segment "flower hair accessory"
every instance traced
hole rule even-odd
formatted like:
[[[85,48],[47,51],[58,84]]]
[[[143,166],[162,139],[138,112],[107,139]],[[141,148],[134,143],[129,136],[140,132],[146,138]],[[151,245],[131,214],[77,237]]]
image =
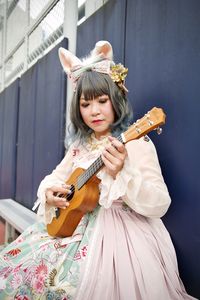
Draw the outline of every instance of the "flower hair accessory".
[[[124,82],[128,72],[128,68],[125,68],[121,63],[119,64],[113,65],[111,68],[110,72],[110,76],[113,81],[116,82],[119,87],[120,88],[126,92],[128,92],[127,88],[124,86]]]
[[[74,86],[74,91],[76,88],[76,84],[82,73],[86,71],[91,70],[101,73],[108,74],[111,78],[118,86],[122,90],[126,92],[128,91],[124,85],[124,80],[127,74],[128,70],[121,64],[115,65],[113,61],[112,62],[113,54],[112,47],[110,43],[106,41],[100,41],[96,43],[96,44],[89,57],[81,61],[81,60],[69,51],[63,48],[59,48],[59,57],[64,70],[72,82]]]

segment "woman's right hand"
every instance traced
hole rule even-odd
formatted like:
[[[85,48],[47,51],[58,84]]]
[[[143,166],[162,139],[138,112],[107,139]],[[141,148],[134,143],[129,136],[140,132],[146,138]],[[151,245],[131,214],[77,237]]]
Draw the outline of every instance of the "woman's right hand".
[[[70,185],[63,185],[62,187],[54,186],[50,188],[47,189],[45,194],[46,196],[46,203],[51,206],[55,206],[56,207],[65,209],[65,208],[69,206],[69,203],[66,198],[67,194],[68,194],[71,192],[70,187]]]

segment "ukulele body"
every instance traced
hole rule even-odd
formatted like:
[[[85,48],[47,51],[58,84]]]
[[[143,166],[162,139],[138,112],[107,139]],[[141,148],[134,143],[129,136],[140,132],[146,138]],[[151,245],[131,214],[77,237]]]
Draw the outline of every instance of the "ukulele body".
[[[81,168],[77,168],[71,175],[69,179],[65,182],[68,185],[74,186],[74,190],[70,196],[69,201],[69,205],[66,209],[58,208],[58,213],[56,217],[54,217],[51,223],[47,225],[47,230],[49,235],[56,237],[68,237],[72,235],[79,223],[83,215],[94,210],[98,203],[99,195],[99,186],[100,180],[94,175],[79,189],[74,184],[77,180],[78,176],[80,176],[85,170]]]

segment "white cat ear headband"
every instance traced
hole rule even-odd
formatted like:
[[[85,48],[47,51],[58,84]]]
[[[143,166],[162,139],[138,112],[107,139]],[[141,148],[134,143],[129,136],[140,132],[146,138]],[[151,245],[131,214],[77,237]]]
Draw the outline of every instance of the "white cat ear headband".
[[[63,48],[59,48],[59,58],[65,72],[72,81],[74,85],[74,91],[76,88],[76,84],[82,73],[88,70],[92,70],[101,73],[108,74],[111,78],[124,92],[129,92],[124,85],[124,81],[126,76],[129,70],[121,64],[115,65],[112,60],[113,56],[113,52],[111,44],[107,41],[100,41],[96,43],[95,48],[91,52],[90,56],[83,60],[81,60],[69,51]]]

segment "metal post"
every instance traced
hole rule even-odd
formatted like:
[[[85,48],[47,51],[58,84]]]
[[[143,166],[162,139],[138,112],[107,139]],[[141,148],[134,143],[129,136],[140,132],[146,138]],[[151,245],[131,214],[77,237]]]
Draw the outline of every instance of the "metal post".
[[[3,33],[2,50],[2,90],[4,89],[5,85],[5,76],[6,68],[5,64],[6,50],[7,34],[7,9],[8,5],[7,1],[9,0],[4,0],[4,14],[3,19],[4,17],[3,28]]]
[[[24,59],[24,70],[26,71],[28,68],[28,62],[29,46],[29,38],[28,31],[30,23],[30,0],[26,0],[26,23],[27,29],[25,34],[24,49],[24,54],[25,52]]]
[[[5,243],[9,243],[13,241],[15,238],[15,229],[10,225],[12,224],[9,224],[6,220],[5,227]]]
[[[77,32],[78,12],[78,1],[76,0],[65,0],[64,15],[64,22],[63,27],[64,37],[67,37],[69,42],[68,50],[75,54],[76,52],[76,46]],[[66,104],[67,102],[66,109],[66,131],[70,122],[69,117],[69,109],[71,101],[73,95],[73,91],[71,82],[67,81],[67,93]]]

